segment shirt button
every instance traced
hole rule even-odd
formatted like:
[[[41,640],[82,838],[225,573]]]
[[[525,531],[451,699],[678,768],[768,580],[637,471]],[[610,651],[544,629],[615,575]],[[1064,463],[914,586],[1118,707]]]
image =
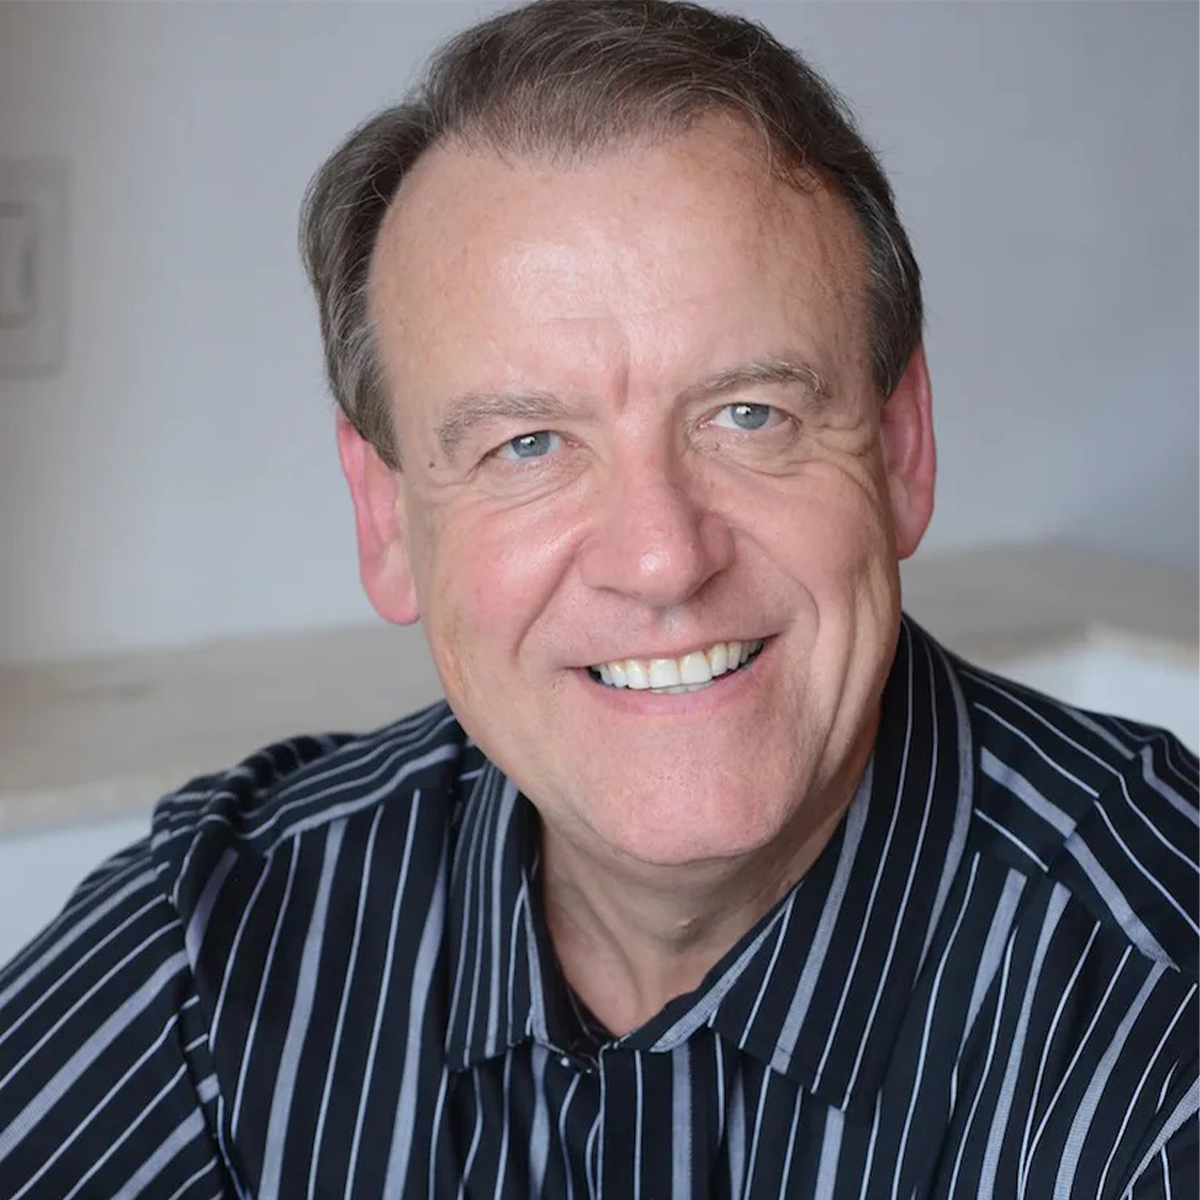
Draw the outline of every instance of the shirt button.
[[[560,1057],[560,1065],[565,1068],[568,1068],[572,1065],[569,1057],[564,1055]]]

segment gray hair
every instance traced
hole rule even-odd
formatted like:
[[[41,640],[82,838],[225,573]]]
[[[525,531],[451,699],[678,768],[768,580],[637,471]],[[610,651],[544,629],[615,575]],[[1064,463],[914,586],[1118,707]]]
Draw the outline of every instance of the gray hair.
[[[301,211],[301,252],[318,301],[328,380],[343,414],[391,467],[399,467],[399,454],[368,307],[368,276],[378,231],[404,177],[424,151],[450,140],[570,167],[632,139],[671,137],[707,113],[728,112],[763,134],[776,172],[800,188],[824,179],[848,201],[865,239],[868,262],[867,294],[873,379],[883,398],[893,393],[922,334],[921,276],[887,179],[842,99],[804,60],[753,22],[674,0],[538,0],[472,27],[447,42],[432,59],[424,81],[403,102],[374,115],[349,135],[310,182]]]

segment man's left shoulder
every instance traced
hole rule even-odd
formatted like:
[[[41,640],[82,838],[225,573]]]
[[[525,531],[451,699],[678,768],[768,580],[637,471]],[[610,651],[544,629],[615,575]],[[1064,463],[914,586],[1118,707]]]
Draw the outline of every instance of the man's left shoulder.
[[[1197,759],[1171,733],[1112,716],[1078,709],[954,659],[953,676],[961,686],[973,762],[968,863],[959,886],[980,899],[977,945],[981,963],[968,1006],[970,1031],[954,1067],[958,1079],[977,1081],[962,1094],[999,1097],[991,1114],[996,1194],[1131,1197],[1179,1195],[1193,1173],[1197,1104]]]
[[[1078,709],[989,673],[964,667],[960,673],[976,742],[976,815],[994,838],[995,848],[1021,870],[1062,886],[1110,929],[1117,928],[1138,951],[1196,981],[1198,970],[1197,860],[1198,828],[1197,758],[1174,734],[1115,716]]]

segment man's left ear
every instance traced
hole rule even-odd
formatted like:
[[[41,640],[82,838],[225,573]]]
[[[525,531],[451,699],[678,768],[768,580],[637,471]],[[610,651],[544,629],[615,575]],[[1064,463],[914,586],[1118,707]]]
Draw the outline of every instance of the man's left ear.
[[[932,517],[936,468],[936,452],[931,410],[931,389],[923,345],[918,344],[899,383],[881,409],[881,438],[897,551],[900,558],[907,558],[915,552]]]

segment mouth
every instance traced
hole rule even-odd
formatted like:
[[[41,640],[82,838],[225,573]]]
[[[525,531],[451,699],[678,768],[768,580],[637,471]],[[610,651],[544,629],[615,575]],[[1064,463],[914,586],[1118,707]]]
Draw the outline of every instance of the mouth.
[[[593,665],[587,668],[589,675],[599,685],[615,689],[645,690],[655,694],[685,694],[711,687],[720,678],[737,672],[754,660],[763,649],[764,638],[742,641],[718,642],[706,649],[693,651],[676,658],[621,659]]]

